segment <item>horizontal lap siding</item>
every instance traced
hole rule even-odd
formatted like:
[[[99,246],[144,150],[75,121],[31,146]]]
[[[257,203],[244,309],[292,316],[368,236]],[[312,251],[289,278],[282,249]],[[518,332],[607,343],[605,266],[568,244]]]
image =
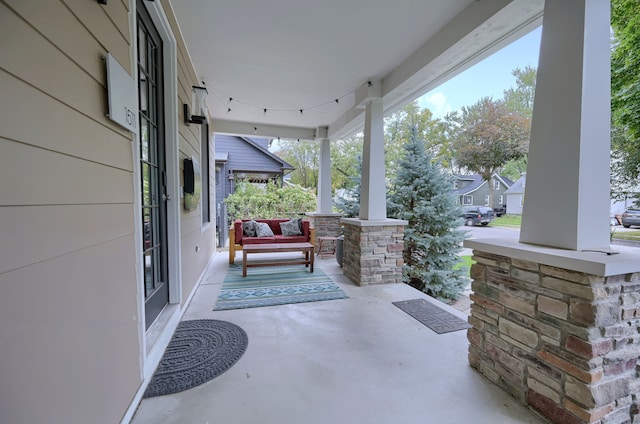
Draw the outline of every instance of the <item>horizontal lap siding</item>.
[[[105,7],[92,0],[51,0],[45,6],[37,0],[9,0],[0,5],[0,87],[4,100],[0,105],[0,337],[3,343],[0,365],[0,422],[74,422],[111,423],[120,421],[141,382],[139,327],[137,300],[133,162],[131,134],[106,118],[107,100],[104,57],[109,51],[126,69],[131,69],[128,1],[112,0]]]
[[[99,163],[131,172],[133,167],[131,138],[105,124],[99,120],[91,119],[47,94],[17,78],[0,70],[0,82],[3,98],[21,100],[13,102],[7,101],[0,102],[0,135],[5,139],[93,162]]]
[[[2,339],[0,364],[0,423],[115,423],[119,421],[139,384],[138,334],[130,329],[136,328],[136,286],[131,277],[134,271],[133,237],[129,235],[50,259],[31,266],[0,274],[0,331]]]
[[[0,274],[29,266],[77,251],[113,241],[113,240],[132,235],[131,205],[64,205],[11,207],[2,209],[2,220],[11,221],[11,225],[3,226],[0,230],[0,240],[11,240],[11,244],[0,244]]]

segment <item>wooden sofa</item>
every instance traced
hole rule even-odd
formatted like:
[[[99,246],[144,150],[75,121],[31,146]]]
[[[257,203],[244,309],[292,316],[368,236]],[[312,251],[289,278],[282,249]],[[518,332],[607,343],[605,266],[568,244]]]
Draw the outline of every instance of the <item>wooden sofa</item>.
[[[284,243],[294,243],[309,242],[314,244],[315,240],[315,229],[311,227],[310,220],[301,220],[301,229],[302,235],[282,235],[280,224],[289,221],[289,218],[279,219],[254,219],[254,221],[261,223],[267,223],[274,234],[273,237],[248,237],[243,231],[243,222],[250,221],[247,219],[242,220],[238,219],[234,221],[229,230],[229,264],[234,264],[235,256],[236,252],[242,250],[242,246],[246,244]]]

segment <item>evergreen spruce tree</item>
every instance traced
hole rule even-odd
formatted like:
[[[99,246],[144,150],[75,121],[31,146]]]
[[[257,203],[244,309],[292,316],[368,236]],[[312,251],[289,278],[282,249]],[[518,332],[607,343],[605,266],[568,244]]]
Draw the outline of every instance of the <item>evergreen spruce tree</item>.
[[[335,206],[338,211],[342,213],[344,217],[359,217],[360,197],[361,178],[362,168],[362,159],[360,155],[357,156],[356,170],[356,174],[349,177],[350,187],[345,190],[344,197],[338,197],[335,202]]]
[[[390,216],[408,221],[408,225],[405,230],[403,258],[404,258],[403,281],[433,297],[446,301],[456,300],[469,282],[465,275],[466,269],[454,269],[460,259],[458,254],[462,248],[461,244],[467,232],[459,229],[459,208],[450,192],[452,185],[448,177],[442,173],[440,167],[425,150],[425,143],[418,139],[414,130],[409,141],[404,147],[404,155],[400,162],[397,176],[392,183],[388,203]]]

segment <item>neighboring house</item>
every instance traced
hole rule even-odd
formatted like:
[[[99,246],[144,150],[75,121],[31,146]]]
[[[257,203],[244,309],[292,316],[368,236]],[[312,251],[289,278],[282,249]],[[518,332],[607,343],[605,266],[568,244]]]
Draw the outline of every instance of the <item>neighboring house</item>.
[[[457,198],[457,203],[464,206],[468,205],[489,206],[489,185],[483,180],[481,176],[477,174],[471,175],[456,175],[454,181],[454,186],[452,192]],[[504,192],[514,183],[510,180],[495,173],[490,181],[493,186],[493,201],[492,208],[502,208],[505,204],[505,200]]]
[[[509,214],[514,214],[518,215],[522,214],[524,199],[524,194],[526,183],[526,173],[522,173],[521,177],[505,192],[506,202],[506,207]]]
[[[282,184],[287,174],[294,169],[291,165],[274,154],[268,151],[269,139],[261,138],[253,138],[220,134],[216,134],[215,138],[216,206],[218,220],[217,225],[219,246],[225,246],[227,239],[227,230],[230,224],[226,211],[224,200],[227,196],[234,193],[235,183],[239,180],[244,180],[258,184],[265,184],[270,181],[275,181]]]
[[[509,214],[515,214],[519,215],[522,214],[524,200],[526,181],[526,173],[522,173],[522,176],[505,192],[507,209]],[[638,197],[631,192],[628,198],[621,200],[611,200],[610,212],[610,216],[614,217],[623,213],[625,209],[632,206],[634,201]]]

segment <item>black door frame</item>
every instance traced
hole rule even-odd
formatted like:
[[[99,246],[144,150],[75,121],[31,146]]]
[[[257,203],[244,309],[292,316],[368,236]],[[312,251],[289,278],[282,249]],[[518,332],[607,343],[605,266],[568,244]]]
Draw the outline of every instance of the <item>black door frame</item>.
[[[145,303],[145,326],[147,330],[169,302],[169,288],[167,210],[167,201],[169,197],[167,193],[166,146],[164,123],[164,85],[163,62],[163,41],[142,1],[138,0],[136,43],[138,54],[138,84],[140,103],[140,131],[138,140],[140,152],[140,186],[142,214],[143,244],[142,260],[143,268],[143,276],[142,280]]]

